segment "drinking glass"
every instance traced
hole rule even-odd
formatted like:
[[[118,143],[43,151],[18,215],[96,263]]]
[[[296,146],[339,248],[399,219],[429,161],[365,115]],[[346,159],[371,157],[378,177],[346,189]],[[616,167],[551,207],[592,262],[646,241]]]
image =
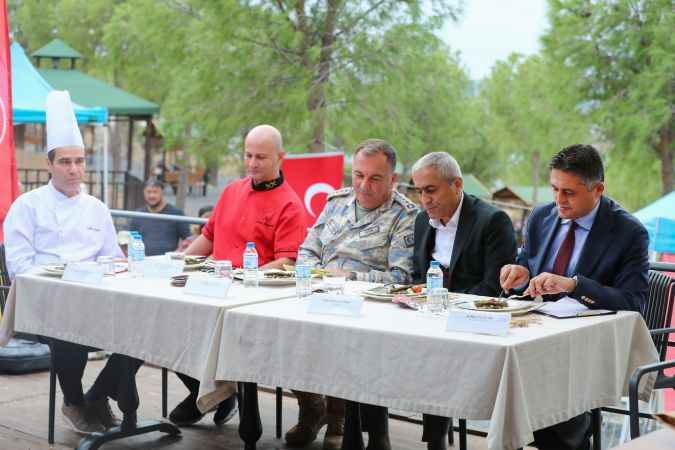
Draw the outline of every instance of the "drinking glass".
[[[346,282],[346,277],[343,275],[330,274],[326,274],[323,278],[324,284],[324,289],[329,293],[340,295],[344,295],[344,291]]]
[[[426,309],[428,313],[433,314],[440,314],[447,309],[448,301],[448,290],[445,288],[435,288],[431,289],[427,296],[427,302]]]
[[[96,261],[103,269],[105,275],[114,275],[115,273],[114,256],[98,256]]]
[[[233,273],[232,262],[229,260],[217,260],[213,262],[214,272],[214,277],[221,278],[226,278],[232,281],[233,277]]]

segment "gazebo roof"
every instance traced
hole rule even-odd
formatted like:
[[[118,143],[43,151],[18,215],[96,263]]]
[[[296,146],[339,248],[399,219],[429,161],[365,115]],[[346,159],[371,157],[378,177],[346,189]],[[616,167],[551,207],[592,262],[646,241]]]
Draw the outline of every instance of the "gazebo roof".
[[[78,52],[60,39],[54,39],[46,45],[32,53],[31,56],[38,58],[50,58],[79,59],[84,56]]]
[[[75,69],[39,69],[40,74],[56,89],[69,91],[73,100],[84,106],[91,106],[98,105],[107,107],[109,115],[126,116],[151,116],[159,113],[160,108],[158,104],[139,97]]]

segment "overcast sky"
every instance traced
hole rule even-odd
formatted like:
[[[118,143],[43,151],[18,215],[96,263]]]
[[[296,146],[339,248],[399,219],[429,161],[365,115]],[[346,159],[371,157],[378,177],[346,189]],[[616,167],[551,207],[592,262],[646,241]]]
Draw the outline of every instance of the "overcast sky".
[[[505,59],[512,51],[528,55],[535,53],[540,49],[539,38],[547,28],[546,9],[546,0],[465,0],[465,12],[459,24],[447,24],[440,35],[453,49],[461,51],[461,61],[468,69],[472,79],[479,80],[488,75],[493,64],[498,60]]]

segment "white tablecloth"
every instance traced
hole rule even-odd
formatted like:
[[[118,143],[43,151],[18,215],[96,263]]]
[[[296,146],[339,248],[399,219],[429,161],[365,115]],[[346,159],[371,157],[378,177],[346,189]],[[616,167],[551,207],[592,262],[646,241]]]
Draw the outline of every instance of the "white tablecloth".
[[[306,314],[308,301],[284,300],[276,302],[242,307],[229,311],[225,318],[216,378],[255,382],[291,388],[404,410],[468,419],[489,419],[488,445],[490,449],[512,449],[524,446],[533,439],[533,431],[568,419],[590,409],[614,403],[626,392],[629,377],[636,366],[657,361],[658,356],[647,329],[638,313],[622,312],[616,315],[559,320],[543,317],[541,324],[511,329],[506,337],[446,332],[444,318],[424,315],[389,304],[366,302],[360,318]],[[653,378],[643,383],[643,395],[651,390]]]
[[[15,330],[47,336],[127,355],[189,375],[201,381],[199,407],[205,411],[233,391],[233,384],[215,383],[215,373],[222,337],[223,321],[226,311],[232,308],[295,296],[295,287],[245,288],[239,283],[233,284],[224,300],[183,294],[183,288],[172,287],[167,279],[132,278],[127,274],[104,278],[102,285],[96,286],[64,282],[57,278],[33,274],[18,275],[15,280],[16,296]],[[190,277],[207,276],[201,273],[192,273]]]

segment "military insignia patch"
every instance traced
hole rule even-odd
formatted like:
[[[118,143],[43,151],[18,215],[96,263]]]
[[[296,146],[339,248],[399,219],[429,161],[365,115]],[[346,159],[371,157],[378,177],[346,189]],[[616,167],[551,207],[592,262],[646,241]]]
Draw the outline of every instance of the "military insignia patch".
[[[404,237],[405,246],[410,247],[414,246],[414,234],[409,234]]]
[[[360,237],[367,237],[376,234],[380,232],[380,228],[379,225],[375,225],[368,227],[361,231],[359,234]]]

